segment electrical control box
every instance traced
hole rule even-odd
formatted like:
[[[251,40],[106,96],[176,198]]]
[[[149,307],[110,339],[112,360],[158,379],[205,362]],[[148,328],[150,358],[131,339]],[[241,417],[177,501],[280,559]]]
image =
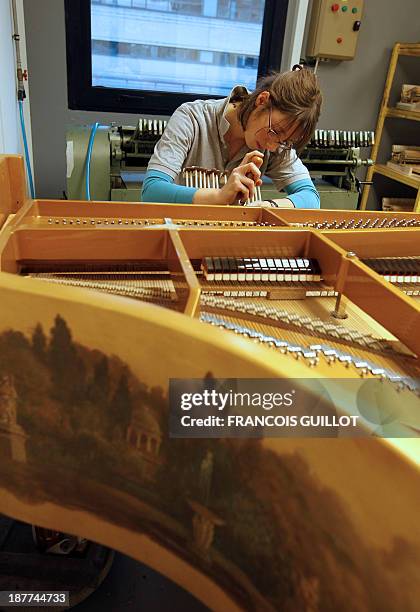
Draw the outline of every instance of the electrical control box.
[[[307,57],[343,60],[350,60],[354,58],[361,24],[363,8],[363,0],[313,0],[311,19],[308,35],[308,39],[306,53]]]

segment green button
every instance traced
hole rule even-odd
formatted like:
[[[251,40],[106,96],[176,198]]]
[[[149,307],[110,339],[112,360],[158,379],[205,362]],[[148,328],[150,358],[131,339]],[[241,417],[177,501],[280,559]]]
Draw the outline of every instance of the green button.
[[[357,13],[358,10],[355,6],[353,9],[352,7],[352,12],[353,14]]]
[[[345,12],[349,9],[348,8],[347,6],[342,6],[342,11]]]

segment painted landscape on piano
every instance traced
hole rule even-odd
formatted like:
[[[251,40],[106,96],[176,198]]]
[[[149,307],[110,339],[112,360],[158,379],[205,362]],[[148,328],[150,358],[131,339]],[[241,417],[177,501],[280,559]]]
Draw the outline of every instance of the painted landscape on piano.
[[[288,440],[214,440],[169,439],[167,389],[149,380],[146,371],[140,379],[110,346],[110,353],[74,340],[71,326],[57,313],[50,329],[45,319],[38,320],[29,335],[19,329],[3,328],[0,337],[0,433],[2,459],[1,486],[8,494],[26,507],[54,506],[55,527],[61,526],[59,514],[67,509],[81,518],[89,536],[86,514],[105,522],[111,532],[114,524],[127,533],[143,533],[225,589],[235,602],[246,609],[343,609],[350,589],[358,594],[361,609],[410,609],[410,595],[399,587],[411,575],[414,581],[420,558],[418,545],[403,528],[382,538],[380,525],[372,538],[372,516],[362,518],[349,509],[340,489],[323,480],[323,472],[311,464],[311,454],[322,452],[324,462],[356,449],[375,460],[371,476],[359,473],[360,459],[354,462],[354,471],[346,485],[348,497],[354,480],[365,479],[362,488],[372,486],[372,473],[386,469],[378,460],[391,460],[375,440],[324,440],[324,447],[317,441],[306,440],[304,445]],[[386,474],[375,475],[377,499],[366,501],[370,512],[379,501]],[[142,346],[137,344],[136,356],[141,360]],[[183,586],[192,588],[187,572]],[[137,557],[146,561],[140,548]]]

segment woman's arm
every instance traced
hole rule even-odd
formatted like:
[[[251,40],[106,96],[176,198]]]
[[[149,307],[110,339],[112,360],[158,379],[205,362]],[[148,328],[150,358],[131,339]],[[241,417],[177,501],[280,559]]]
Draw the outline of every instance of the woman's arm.
[[[314,185],[311,179],[301,179],[288,185],[284,188],[289,197],[288,198],[293,204],[295,208],[300,208],[313,209],[320,208],[320,199],[319,194]]]
[[[310,177],[308,170],[297,156],[293,149],[285,155],[270,155],[266,173],[272,180],[279,192],[286,191],[289,201],[297,208],[320,208],[320,202],[319,195]],[[281,203],[280,198],[277,202]]]
[[[262,162],[260,152],[250,152],[244,158],[239,166],[233,170],[228,179],[226,185],[219,189],[202,188],[198,189],[175,184],[173,178],[164,172],[153,169],[147,171],[143,186],[141,200],[145,202],[184,203],[219,205],[225,205],[234,204],[236,199],[248,199],[253,192],[256,185],[261,184],[259,166]]]
[[[264,205],[280,208],[296,208],[309,209],[320,208],[320,197],[311,180],[303,179],[292,183],[284,188],[289,197],[287,198],[280,198],[268,200],[264,200]],[[258,206],[259,202],[253,204],[253,206]]]
[[[173,178],[162,172],[155,170],[149,170],[143,183],[142,196],[142,202],[180,203],[213,204],[222,204],[222,199],[221,190],[213,189],[198,189],[175,184]],[[320,200],[319,195],[311,180],[303,179],[290,184],[284,188],[289,197],[282,199],[276,199],[275,201],[279,207],[312,208],[320,208]]]
[[[193,202],[194,195],[197,189],[175,184],[173,178],[166,173],[156,170],[148,170],[143,184],[141,198],[142,202],[173,203],[184,203],[189,204]]]

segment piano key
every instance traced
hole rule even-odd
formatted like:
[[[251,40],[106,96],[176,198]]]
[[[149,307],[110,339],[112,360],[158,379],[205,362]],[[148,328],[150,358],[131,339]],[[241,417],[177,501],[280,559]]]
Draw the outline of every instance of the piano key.
[[[223,257],[222,259],[221,257],[222,273],[222,280],[225,281],[229,281],[231,280],[230,269],[228,258]]]
[[[233,281],[237,281],[238,279],[238,269],[237,262],[235,258],[228,258],[229,271],[230,275],[230,280]]]
[[[254,281],[257,282],[261,282],[262,278],[261,266],[260,261],[259,259],[254,259]]]
[[[237,264],[237,271],[238,269],[237,275],[237,279],[240,283],[245,281],[245,277],[246,269],[244,262],[241,258],[236,260]]]
[[[281,259],[284,272],[284,281],[291,281],[291,271],[288,259],[283,258]]]
[[[214,280],[217,281],[221,281],[222,279],[222,268],[221,259],[217,257],[213,257],[214,271]]]
[[[299,281],[298,267],[296,262],[292,257],[290,260],[289,258],[289,263],[291,271],[291,280],[294,282]]]
[[[274,263],[275,261],[276,271],[276,280],[281,282],[284,281],[284,269],[281,258],[275,258]]]
[[[252,259],[248,258],[244,258],[245,274],[245,280],[251,283],[254,279],[253,268],[253,264]]]
[[[276,281],[277,275],[277,273],[274,260],[271,258],[270,258],[265,261],[267,261],[267,265],[269,272],[269,281]]]
[[[265,258],[261,258],[260,260],[261,274],[261,280],[264,281],[269,281],[269,268],[267,262]]]

